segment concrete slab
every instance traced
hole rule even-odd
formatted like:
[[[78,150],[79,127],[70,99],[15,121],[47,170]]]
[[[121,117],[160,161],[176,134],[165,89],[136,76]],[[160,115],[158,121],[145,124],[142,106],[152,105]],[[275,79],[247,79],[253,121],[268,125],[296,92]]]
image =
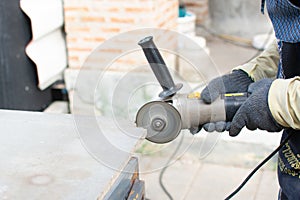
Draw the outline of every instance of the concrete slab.
[[[117,127],[112,120],[104,118],[79,117],[80,121],[76,121],[73,115],[0,110],[0,153],[1,151],[0,160],[0,195],[1,199],[80,199],[102,199],[118,177],[133,154],[133,152],[140,140],[146,133],[142,130],[137,128],[129,123],[119,122],[120,127]],[[98,130],[93,123],[94,119],[98,119]],[[97,133],[97,137],[92,136],[93,131]],[[103,128],[106,131],[100,131],[99,127]],[[123,133],[130,133],[133,135],[128,135]],[[83,139],[89,139],[89,143]],[[79,125],[77,122],[84,123]]]

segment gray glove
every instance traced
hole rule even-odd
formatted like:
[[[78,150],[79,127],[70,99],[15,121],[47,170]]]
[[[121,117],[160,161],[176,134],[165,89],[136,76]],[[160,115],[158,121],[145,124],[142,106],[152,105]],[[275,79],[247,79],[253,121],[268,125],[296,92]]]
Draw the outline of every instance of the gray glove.
[[[229,131],[229,136],[234,136],[238,135],[243,127],[246,126],[250,130],[254,130],[258,128],[262,130],[266,130],[270,132],[279,132],[282,128],[275,120],[272,115],[268,105],[268,93],[271,85],[273,81],[272,79],[263,79],[254,83],[249,86],[248,92],[251,93],[250,97],[246,100],[236,113],[231,123]]]
[[[248,74],[241,70],[234,70],[232,73],[224,75],[220,77],[218,77],[209,82],[209,84],[205,87],[201,93],[201,98],[204,102],[209,104],[219,97],[220,94],[230,93],[247,92],[248,88],[248,87],[253,81],[248,75]],[[229,130],[230,124],[230,122],[219,122],[215,123],[208,123],[203,125],[203,127],[206,131],[211,132],[215,131],[222,132],[226,130]]]
[[[248,75],[248,74],[241,70],[234,70],[232,73],[224,75],[220,77],[218,77],[210,81],[206,87],[205,87],[201,93],[201,98],[204,102],[209,104],[213,102],[221,94],[230,93],[247,92],[248,88],[248,87],[253,81]]]
[[[222,132],[226,130],[227,131],[229,130],[231,123],[231,122],[220,121],[218,122],[212,123],[214,122],[204,124],[203,127],[205,131],[210,132],[216,131],[218,132]]]

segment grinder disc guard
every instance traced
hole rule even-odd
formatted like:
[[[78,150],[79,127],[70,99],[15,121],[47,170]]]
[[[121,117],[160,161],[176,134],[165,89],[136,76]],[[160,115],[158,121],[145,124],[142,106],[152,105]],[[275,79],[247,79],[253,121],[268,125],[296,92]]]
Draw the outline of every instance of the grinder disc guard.
[[[181,130],[182,123],[181,122],[181,117],[178,111],[171,105],[165,102],[158,101],[154,101],[146,104],[140,108],[137,114],[136,119],[136,123],[138,127],[142,127],[147,129],[147,135],[146,139],[152,142],[157,143],[165,143],[169,142],[173,140],[177,137]]]

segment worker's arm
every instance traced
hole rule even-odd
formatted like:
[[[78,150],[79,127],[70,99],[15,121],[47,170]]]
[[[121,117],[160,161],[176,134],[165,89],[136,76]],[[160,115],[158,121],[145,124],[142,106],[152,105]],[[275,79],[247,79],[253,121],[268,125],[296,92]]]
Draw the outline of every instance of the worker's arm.
[[[274,40],[272,44],[268,46],[268,48],[262,52],[259,56],[253,59],[249,62],[245,64],[239,66],[234,69],[240,69],[244,71],[255,81],[257,81],[264,78],[276,78],[277,73],[278,69],[279,57],[278,49],[276,40]]]
[[[289,79],[276,79],[272,84],[269,91],[268,102],[270,110],[275,120],[281,125],[285,127],[290,127],[294,129],[300,129],[300,77],[296,77]]]
[[[300,130],[300,77],[296,77],[289,79],[278,79],[274,80],[267,91],[268,95],[266,104],[269,108],[262,108],[263,104],[261,103],[257,105],[255,101],[249,99],[248,105],[241,109],[240,110],[239,116],[235,116],[235,120],[234,118],[232,123],[238,126],[237,130],[232,131],[234,136],[240,130],[242,125],[239,125],[239,123],[244,124],[244,126],[249,126],[248,121],[254,122],[256,117],[262,119],[258,121],[257,120],[257,124],[251,124],[257,128],[268,130],[272,130],[268,127],[260,128],[268,123],[264,121],[262,116],[254,115],[252,120],[251,114],[249,113],[253,113],[253,109],[247,113],[247,106],[259,107],[258,110],[270,111],[264,113],[270,113],[269,117],[274,119],[276,123],[284,127],[296,129]],[[243,65],[238,67],[248,73],[251,78],[256,81],[260,80],[264,78],[275,78],[277,71],[277,67],[279,60],[279,56],[276,43],[274,43],[258,57],[247,63]],[[240,122],[236,123],[239,119],[243,118],[244,122]],[[263,93],[262,91],[257,93]]]

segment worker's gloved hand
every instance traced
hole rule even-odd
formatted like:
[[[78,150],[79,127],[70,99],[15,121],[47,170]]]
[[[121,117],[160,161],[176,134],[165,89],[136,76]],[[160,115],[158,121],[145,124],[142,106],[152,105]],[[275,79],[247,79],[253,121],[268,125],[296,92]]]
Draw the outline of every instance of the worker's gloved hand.
[[[218,77],[209,82],[209,84],[205,87],[201,93],[201,99],[206,103],[210,104],[220,96],[220,94],[230,93],[247,92],[248,88],[248,87],[253,81],[248,75],[248,74],[241,70],[233,70],[232,73],[224,75],[220,77]],[[203,127],[207,132],[211,132],[215,131],[222,132],[226,130],[229,130],[230,124],[230,122],[226,122],[222,121],[224,122],[210,123],[204,124]]]
[[[279,132],[282,128],[275,120],[272,115],[268,105],[268,96],[269,90],[273,81],[272,79],[263,79],[250,85],[248,91],[250,93],[249,97],[238,110],[232,120],[229,131],[229,136],[237,136],[245,125],[249,130],[254,130],[258,128],[262,130],[266,130],[270,132]]]
[[[248,75],[247,73],[241,70],[233,70],[232,73],[224,75],[220,77],[218,77],[210,81],[206,87],[205,87],[201,93],[201,98],[204,102],[209,104],[213,102],[221,94],[230,93],[247,92],[248,88],[248,87],[253,81]]]

